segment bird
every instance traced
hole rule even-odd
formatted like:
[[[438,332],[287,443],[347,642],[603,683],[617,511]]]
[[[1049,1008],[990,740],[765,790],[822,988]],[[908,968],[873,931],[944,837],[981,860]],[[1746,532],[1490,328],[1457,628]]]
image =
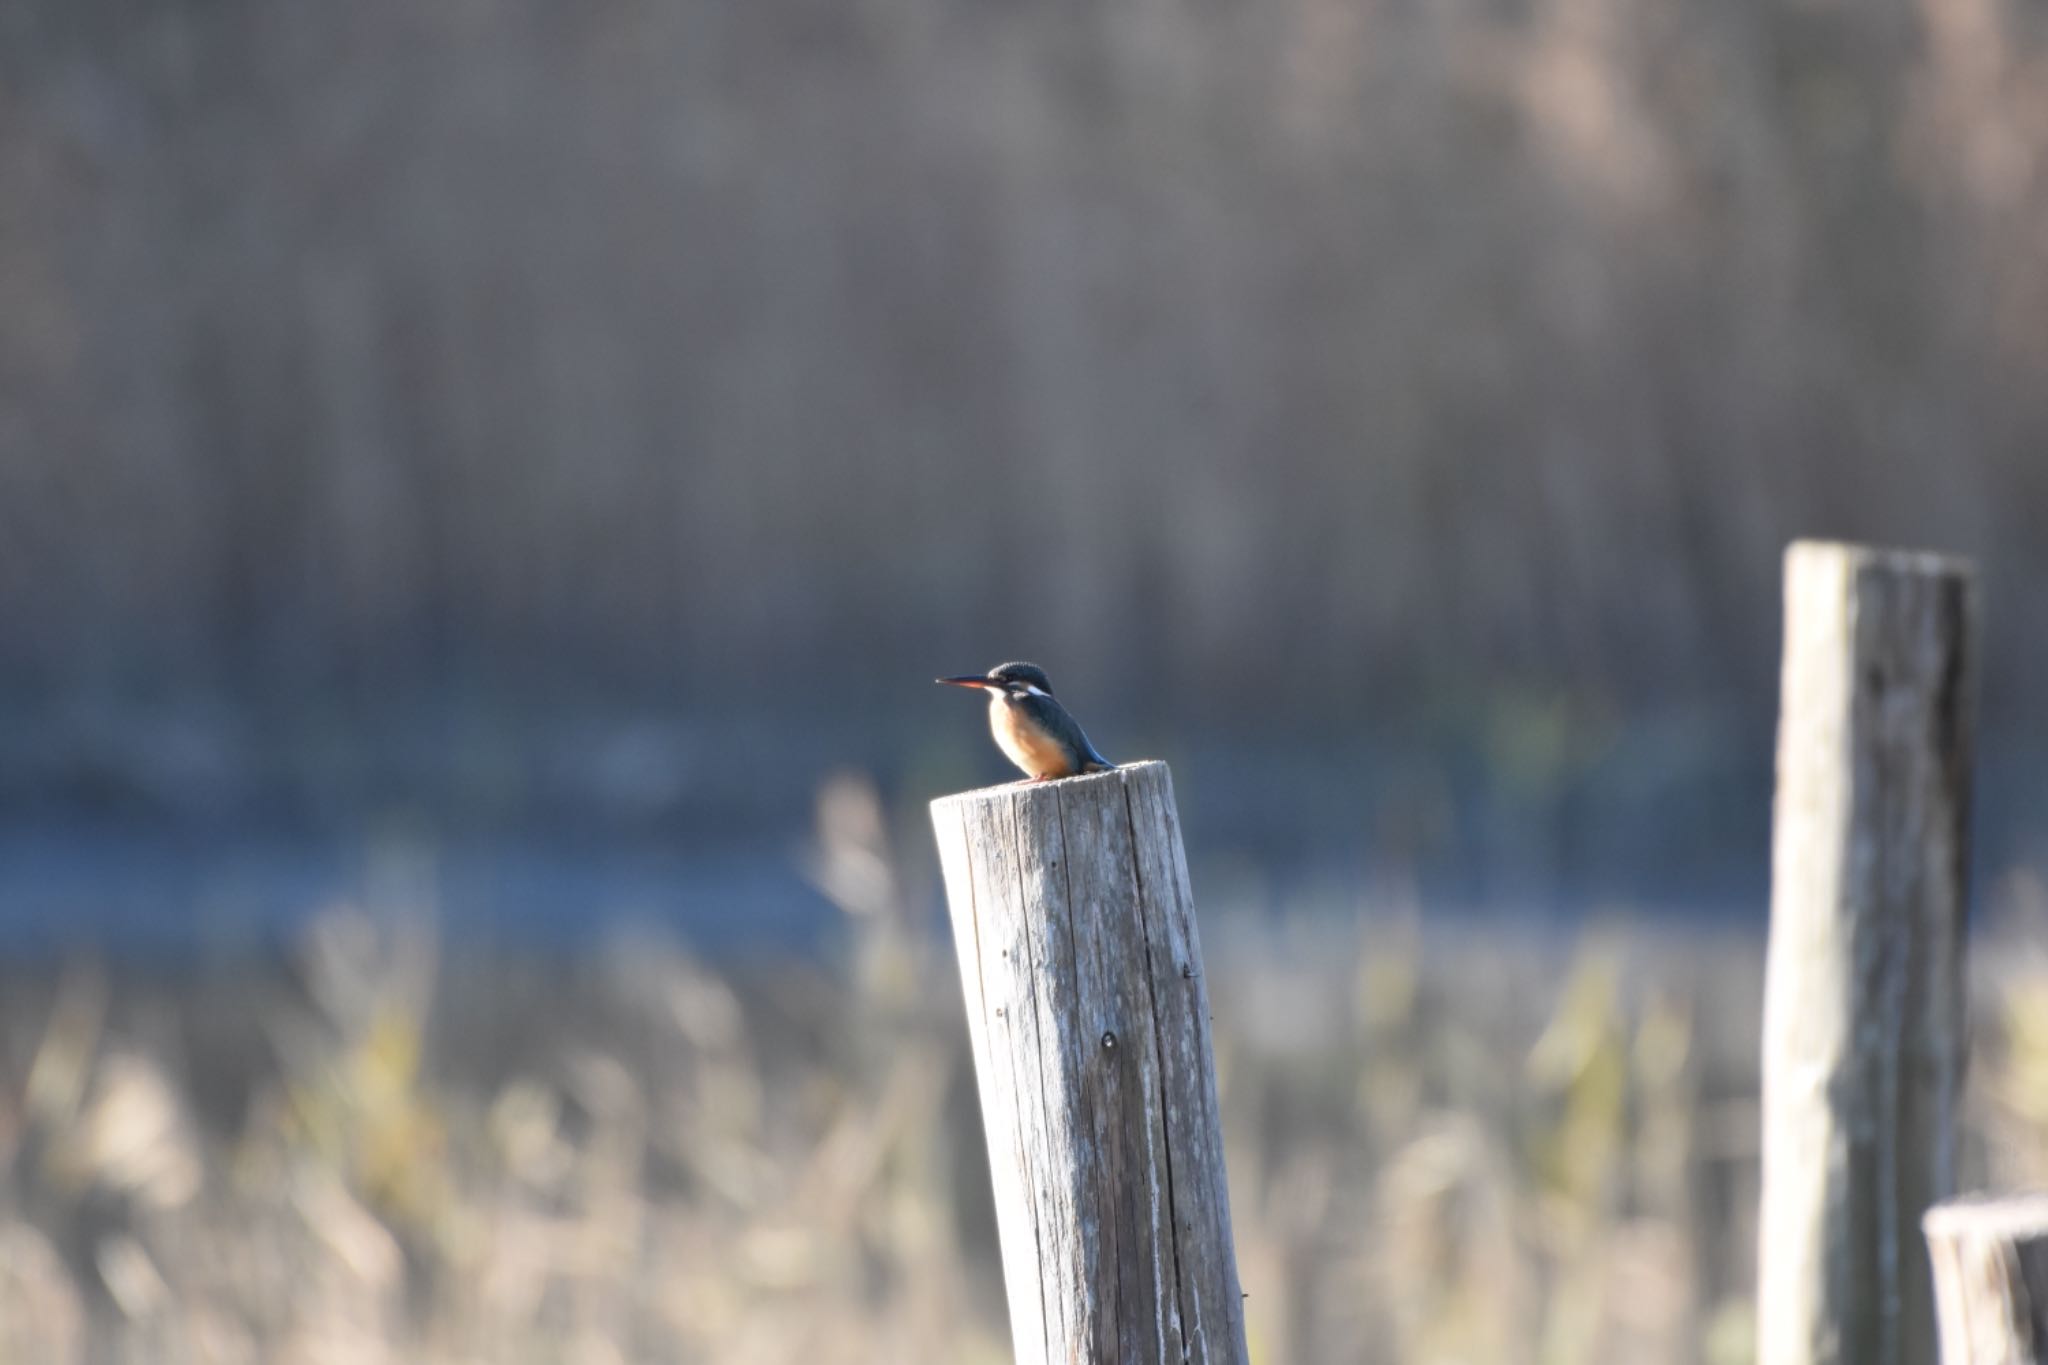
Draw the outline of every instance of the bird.
[[[937,678],[936,683],[988,691],[990,727],[997,745],[1031,780],[1040,781],[1112,770],[1117,766],[1096,750],[1079,724],[1054,696],[1050,679],[1042,668],[1027,662],[1007,662],[984,674]]]

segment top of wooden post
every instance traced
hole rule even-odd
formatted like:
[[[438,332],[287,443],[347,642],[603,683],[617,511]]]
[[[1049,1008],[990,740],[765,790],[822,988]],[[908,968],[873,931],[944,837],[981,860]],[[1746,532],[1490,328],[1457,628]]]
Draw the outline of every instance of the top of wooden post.
[[[1106,772],[1086,774],[1046,781],[1025,779],[933,798],[931,805],[934,810],[962,803],[979,802],[1005,796],[1029,796],[1035,793],[1054,793],[1069,791],[1093,793],[1090,789],[1108,786],[1124,786],[1135,776],[1157,770],[1160,777],[1168,777],[1166,764],[1159,760],[1137,760],[1121,764]]]
[[[2034,1239],[2048,1234],[2048,1189],[2010,1193],[1982,1193],[1954,1198],[1929,1208],[1923,1219],[1923,1228],[1929,1236],[1990,1236],[2005,1240]]]
[[[1966,557],[1945,552],[1901,549],[1856,543],[1811,539],[1794,540],[1785,552],[1785,569],[1788,580],[1795,571],[1816,569],[1825,564],[1838,563],[1844,571],[1876,569],[1904,575],[1974,577],[1976,570],[1973,561]]]

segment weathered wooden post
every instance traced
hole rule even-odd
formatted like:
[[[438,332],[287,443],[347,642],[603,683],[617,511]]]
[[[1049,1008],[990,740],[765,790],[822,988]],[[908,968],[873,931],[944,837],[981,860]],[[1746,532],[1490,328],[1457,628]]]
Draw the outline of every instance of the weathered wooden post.
[[[1964,1059],[1962,960],[1975,683],[1975,588],[1969,564],[1939,557],[1802,541],[1786,554],[1784,648],[1763,1054],[1763,1169],[1759,1256],[1758,1365],[1930,1365],[1936,1356],[1929,1267],[1918,1224],[1924,1209],[1953,1190],[1952,1130]]]
[[[931,805],[959,960],[990,1158],[1015,1353],[1018,1364],[1164,1365],[1186,1361],[1244,1365],[1248,1360],[1230,1224],[1206,990],[1170,777],[1164,763],[1143,761],[1100,775],[987,789],[935,800]]]
[[[1948,1201],[1929,1210],[1923,1221],[1932,1263],[1943,1365],[2048,1365],[2048,1191],[2023,1194],[1978,1196]]]

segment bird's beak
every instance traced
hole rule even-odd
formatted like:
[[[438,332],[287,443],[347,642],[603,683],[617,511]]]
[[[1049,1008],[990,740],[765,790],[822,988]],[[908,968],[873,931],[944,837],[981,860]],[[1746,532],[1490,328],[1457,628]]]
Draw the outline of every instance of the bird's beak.
[[[938,678],[934,681],[941,684],[965,687],[984,687],[989,686],[988,679],[982,675],[966,675],[953,677]]]

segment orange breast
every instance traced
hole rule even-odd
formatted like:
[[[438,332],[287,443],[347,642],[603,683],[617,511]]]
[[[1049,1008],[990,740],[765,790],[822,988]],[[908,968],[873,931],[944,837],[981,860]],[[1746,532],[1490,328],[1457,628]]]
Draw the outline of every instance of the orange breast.
[[[1030,723],[1022,709],[999,695],[991,699],[990,715],[991,729],[998,745],[1010,759],[1031,776],[1043,778],[1070,776],[1073,771],[1064,748]]]

